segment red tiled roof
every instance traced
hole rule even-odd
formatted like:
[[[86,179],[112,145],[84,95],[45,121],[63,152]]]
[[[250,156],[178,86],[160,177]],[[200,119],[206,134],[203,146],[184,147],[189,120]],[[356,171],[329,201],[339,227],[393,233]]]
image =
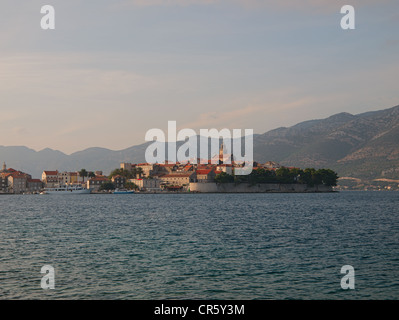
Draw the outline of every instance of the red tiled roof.
[[[26,178],[26,175],[22,173],[18,172],[13,172],[15,173],[11,173],[11,175],[13,178],[17,178],[21,179],[22,178]]]
[[[58,171],[45,171],[43,172],[47,175],[58,175]]]
[[[191,173],[183,173],[179,174],[168,174],[161,177],[165,178],[184,178],[189,177],[193,174]]]
[[[97,176],[88,180],[91,181],[108,181],[109,179],[105,177]]]
[[[214,170],[212,169],[201,169],[196,171],[198,176],[198,174],[201,175],[206,175],[210,173],[210,172]]]
[[[197,168],[197,170],[204,169],[208,169],[211,167],[208,165],[198,165]]]
[[[1,173],[1,175],[5,178],[6,178],[12,175],[12,173]]]

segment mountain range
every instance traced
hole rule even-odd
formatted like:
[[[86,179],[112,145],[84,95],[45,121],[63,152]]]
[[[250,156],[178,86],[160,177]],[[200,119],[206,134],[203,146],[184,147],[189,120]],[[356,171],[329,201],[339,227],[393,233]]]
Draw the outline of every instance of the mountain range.
[[[290,127],[281,127],[262,134],[254,134],[254,160],[258,162],[274,161],[286,166],[325,168],[330,168],[336,171],[340,177],[351,177],[361,179],[399,179],[399,106],[391,108],[354,115],[347,113],[339,113],[324,119],[313,120],[302,122]],[[0,146],[0,161],[5,161],[9,167],[29,173],[36,177],[41,177],[42,170],[76,171],[84,168],[88,170],[101,170],[106,174],[118,167],[121,162],[129,162],[136,163],[145,162],[145,151],[151,141],[125,149],[116,151],[103,148],[90,148],[67,155],[63,152],[46,148],[38,152],[25,146]]]

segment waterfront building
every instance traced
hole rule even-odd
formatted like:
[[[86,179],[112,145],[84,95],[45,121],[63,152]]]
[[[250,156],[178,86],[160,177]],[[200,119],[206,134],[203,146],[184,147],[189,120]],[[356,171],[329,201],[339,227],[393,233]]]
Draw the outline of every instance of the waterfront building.
[[[178,164],[174,163],[170,163],[166,162],[165,164],[158,164],[157,166],[158,168],[157,173],[161,173],[170,174],[178,169]]]
[[[155,164],[145,163],[141,163],[136,165],[136,168],[141,168],[143,176],[145,177],[149,177],[153,173],[154,165]]]
[[[115,187],[115,188],[120,189],[124,188],[126,182],[126,178],[120,175],[116,175],[111,178],[111,180],[113,183]]]
[[[138,186],[138,187],[140,190],[149,191],[157,191],[161,190],[160,186],[161,184],[161,180],[158,178],[144,178],[140,179],[129,179],[128,181],[133,183]]]
[[[214,168],[210,168],[212,169],[200,169],[196,171],[197,181],[198,182],[202,183],[213,182],[216,175]]]
[[[38,192],[42,189],[43,185],[41,180],[37,179],[32,179],[32,175],[11,168],[7,168],[5,163],[3,163],[2,169],[0,172],[0,193],[15,193],[20,194],[18,193],[33,192]]]
[[[121,169],[128,171],[132,171],[136,166],[136,164],[128,163],[121,163],[120,166]]]
[[[57,186],[60,182],[59,179],[58,170],[54,171],[43,171],[42,175],[42,179],[41,179],[45,186],[45,187],[50,188]]]
[[[6,174],[0,174],[0,191],[1,193],[8,192],[8,177],[7,179]]]
[[[58,181],[60,185],[67,185],[72,184],[71,179],[71,172],[59,172],[58,175]]]
[[[78,172],[69,172],[69,178],[70,184],[74,185],[75,184],[81,183],[80,177]]]
[[[27,180],[31,178],[31,176],[21,172],[15,172],[8,174],[7,178],[8,180],[8,188],[12,193],[16,193],[18,194],[23,193],[27,191]]]
[[[43,187],[43,184],[41,180],[39,179],[27,179],[27,191],[29,192],[36,193],[40,192]]]
[[[173,173],[164,175],[159,177],[161,181],[161,185],[165,186],[169,185],[178,186],[188,186],[190,182],[195,182],[196,180],[196,172],[189,172],[185,173]]]
[[[90,178],[87,182],[87,189],[92,189],[92,191],[98,191],[102,184],[110,181],[107,177],[103,176],[95,176],[97,177]]]

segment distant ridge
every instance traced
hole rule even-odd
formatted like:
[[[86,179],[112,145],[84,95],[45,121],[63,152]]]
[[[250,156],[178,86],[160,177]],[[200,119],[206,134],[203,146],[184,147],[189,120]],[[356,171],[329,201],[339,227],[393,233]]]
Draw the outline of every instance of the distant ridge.
[[[284,165],[292,165],[302,167],[327,167],[337,170],[340,176],[348,176],[367,179],[384,178],[399,178],[399,106],[387,109],[354,115],[347,113],[340,113],[329,117],[325,119],[306,121],[288,128],[281,128],[267,132],[257,137],[254,148],[254,158],[263,161],[272,160]]]
[[[288,128],[282,127],[254,136],[254,160],[259,162],[274,161],[286,166],[311,167],[326,167],[336,170],[340,176],[364,179],[399,179],[399,106],[391,108],[354,115],[345,112],[336,114],[324,119],[304,121]],[[90,148],[67,155],[61,151],[53,150],[48,148],[38,151],[22,146],[0,146],[0,162],[5,161],[8,166],[31,174],[35,177],[40,177],[43,170],[57,169],[63,171],[75,171],[84,168],[88,170],[102,170],[106,173],[119,166],[120,162],[128,162],[139,163],[145,161],[145,151],[150,142],[117,151],[102,148]]]

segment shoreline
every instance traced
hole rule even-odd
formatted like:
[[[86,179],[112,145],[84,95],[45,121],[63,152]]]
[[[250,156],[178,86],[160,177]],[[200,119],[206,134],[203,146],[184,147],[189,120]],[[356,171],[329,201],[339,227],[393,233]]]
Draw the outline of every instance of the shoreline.
[[[131,194],[158,194],[160,195],[165,194],[169,195],[174,194],[176,195],[181,194],[275,194],[279,193],[284,194],[300,194],[323,193],[337,193],[342,192],[337,190],[333,190],[331,191],[277,191],[255,192],[242,192],[238,191],[236,192],[232,191],[218,192],[200,192],[196,191],[192,192],[186,191],[188,192],[159,192],[145,191],[135,192]],[[38,193],[36,194],[29,193],[0,193],[0,197],[2,195],[42,195]],[[93,192],[91,193],[86,193],[86,195],[115,195],[112,193]],[[362,191],[367,191],[365,190],[359,190]]]

